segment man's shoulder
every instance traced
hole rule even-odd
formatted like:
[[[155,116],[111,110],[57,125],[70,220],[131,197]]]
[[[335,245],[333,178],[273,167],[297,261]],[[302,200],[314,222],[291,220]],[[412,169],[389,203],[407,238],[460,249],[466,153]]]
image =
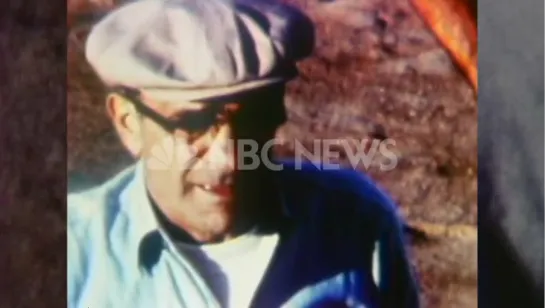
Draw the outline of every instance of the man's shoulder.
[[[331,165],[311,162],[299,163],[291,161],[282,161],[282,181],[288,197],[301,198],[310,198],[318,202],[310,202],[314,205],[320,203],[326,212],[330,210],[336,212],[349,212],[375,218],[397,218],[397,206],[388,193],[377,183],[371,179],[368,175],[361,171],[336,165]]]
[[[119,196],[132,178],[134,173],[134,167],[129,167],[105,182],[97,186],[83,190],[74,192],[69,192],[67,196],[67,226],[70,231],[80,233],[76,231],[86,229],[91,225],[111,218],[117,211]]]
[[[361,171],[337,165],[312,162],[304,162],[282,161],[282,181],[294,185],[287,185],[285,186],[307,189],[318,189],[324,193],[346,194],[361,198],[371,202],[383,204],[386,206],[393,206],[393,201],[385,190],[365,173]]]
[[[67,196],[67,276],[68,282],[67,295],[69,303],[75,305],[82,295],[83,290],[90,285],[100,284],[100,277],[111,270],[112,260],[117,260],[120,251],[124,251],[125,246],[119,244],[123,244],[125,240],[122,233],[115,230],[124,230],[124,226],[119,224],[123,219],[120,202],[125,191],[133,178],[133,168],[129,167],[102,184],[95,187],[75,192],[70,192]],[[116,249],[112,250],[115,245]]]

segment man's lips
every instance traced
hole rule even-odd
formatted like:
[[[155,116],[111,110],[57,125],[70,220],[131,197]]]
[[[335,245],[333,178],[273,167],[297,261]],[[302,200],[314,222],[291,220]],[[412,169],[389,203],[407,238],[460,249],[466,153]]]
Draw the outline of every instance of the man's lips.
[[[233,187],[230,185],[220,185],[200,184],[195,184],[195,186],[209,193],[211,193],[217,195],[222,198],[230,198],[233,194]]]

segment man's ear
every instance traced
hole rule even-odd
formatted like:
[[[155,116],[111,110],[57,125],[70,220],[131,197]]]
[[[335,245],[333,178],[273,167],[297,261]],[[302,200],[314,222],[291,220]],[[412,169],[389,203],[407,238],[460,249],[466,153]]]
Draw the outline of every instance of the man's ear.
[[[126,98],[116,93],[110,93],[106,99],[106,109],[109,117],[114,125],[118,135],[125,147],[133,157],[138,157],[141,153],[143,144],[141,129],[142,131],[142,124],[133,104]]]

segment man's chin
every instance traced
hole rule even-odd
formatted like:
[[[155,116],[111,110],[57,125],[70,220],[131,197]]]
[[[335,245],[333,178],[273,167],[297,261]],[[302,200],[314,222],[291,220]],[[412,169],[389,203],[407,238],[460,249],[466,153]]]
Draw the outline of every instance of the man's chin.
[[[216,242],[228,237],[231,229],[233,220],[231,216],[226,213],[217,212],[215,213],[207,213],[201,216],[200,227],[200,234],[196,235],[198,241],[205,243],[212,242]]]
[[[231,236],[229,231],[228,233],[228,229],[219,229],[215,228],[215,229],[204,232],[199,236],[197,237],[197,241],[204,244],[212,244],[221,242],[226,240],[230,238]]]

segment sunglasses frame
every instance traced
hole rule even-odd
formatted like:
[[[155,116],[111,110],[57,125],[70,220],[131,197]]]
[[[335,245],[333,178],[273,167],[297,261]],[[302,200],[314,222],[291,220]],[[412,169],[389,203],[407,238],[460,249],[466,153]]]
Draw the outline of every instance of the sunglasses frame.
[[[197,111],[200,113],[197,123],[198,128],[193,127],[188,123],[182,119],[171,120],[165,117],[146,105],[141,99],[139,91],[124,87],[116,87],[111,89],[111,92],[115,93],[123,97],[132,103],[136,110],[142,115],[148,118],[165,130],[170,133],[173,133],[178,130],[181,130],[189,134],[201,134],[214,126],[222,123],[222,121],[217,118],[224,110],[224,103],[216,101],[214,102],[210,102],[210,106],[205,109],[207,110]],[[283,124],[286,120],[286,111],[283,101],[277,105],[281,105],[281,110],[277,110],[281,115],[278,121],[279,124]],[[242,101],[248,101],[252,96],[248,96]],[[243,105],[251,103],[244,102]]]

